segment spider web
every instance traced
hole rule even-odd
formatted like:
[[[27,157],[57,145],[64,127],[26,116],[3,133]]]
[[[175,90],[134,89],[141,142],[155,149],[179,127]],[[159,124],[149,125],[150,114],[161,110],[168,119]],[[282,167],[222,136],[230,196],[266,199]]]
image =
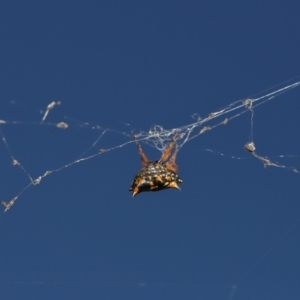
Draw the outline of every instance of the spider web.
[[[85,122],[80,124],[81,128],[88,128],[100,132],[90,147],[84,151],[75,159],[70,162],[53,169],[46,170],[37,177],[33,177],[18,158],[5,134],[4,127],[9,126],[23,126],[27,125],[43,127],[44,126],[51,127],[60,130],[69,130],[70,126],[69,119],[60,121],[55,123],[47,122],[49,114],[58,106],[63,104],[59,101],[48,104],[40,119],[34,122],[27,122],[12,120],[0,119],[0,134],[4,145],[11,159],[12,165],[18,167],[27,177],[29,181],[12,199],[0,201],[4,208],[4,212],[8,211],[15,203],[25,191],[31,187],[39,185],[46,177],[61,171],[74,165],[94,158],[101,155],[106,155],[107,153],[134,143],[133,136],[139,141],[147,144],[162,152],[164,151],[172,138],[176,135],[176,139],[178,151],[187,143],[220,126],[225,126],[234,119],[246,113],[250,113],[250,135],[248,141],[243,145],[245,150],[256,159],[260,160],[264,167],[271,167],[283,168],[296,173],[300,173],[298,169],[292,166],[288,166],[273,161],[265,156],[258,154],[253,136],[254,112],[256,108],[273,100],[279,96],[299,86],[300,86],[300,81],[299,81],[258,96],[236,101],[216,111],[209,113],[206,117],[202,118],[197,114],[192,115],[194,122],[176,128],[166,129],[162,126],[156,124],[147,131],[142,131],[138,132],[132,131],[118,131]],[[115,133],[125,136],[126,141],[111,147],[105,148],[99,148],[99,141],[109,133]],[[207,148],[206,151],[213,152],[224,156],[224,154]],[[239,159],[239,157],[230,156],[230,157]],[[283,155],[279,157],[287,157]]]

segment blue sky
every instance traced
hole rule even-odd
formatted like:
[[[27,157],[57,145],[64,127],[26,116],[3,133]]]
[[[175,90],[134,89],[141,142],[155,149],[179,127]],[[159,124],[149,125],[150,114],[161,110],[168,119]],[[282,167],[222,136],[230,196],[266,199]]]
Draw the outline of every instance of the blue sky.
[[[100,148],[113,150],[52,174],[22,193],[13,207],[0,217],[1,260],[0,277],[2,299],[235,299],[300,299],[299,231],[300,227],[299,174],[280,168],[263,168],[262,163],[243,150],[243,146],[249,139],[251,113],[247,113],[185,144],[178,154],[179,175],[184,181],[180,191],[168,190],[155,193],[143,193],[132,199],[128,190],[135,174],[141,167],[136,146],[132,143],[118,147],[131,140],[131,132],[147,131],[157,124],[169,129],[182,127],[195,121],[190,117],[196,112],[203,117],[237,100],[246,98],[291,79],[287,84],[298,81],[300,65],[299,12],[300,5],[294,1],[254,1],[26,1],[7,1],[0,4],[1,43],[0,70],[0,119],[17,123],[0,126],[12,154],[34,178],[74,161],[93,144],[105,129],[109,129],[86,155],[93,155]],[[299,169],[299,102],[300,88],[296,89],[254,109],[254,141],[257,147],[257,153],[281,164]],[[29,182],[26,174],[13,164],[5,145],[1,142],[1,188],[0,201],[8,201],[17,195]],[[42,112],[51,101],[62,101],[47,117],[45,124],[41,124]],[[143,148],[150,159],[157,159],[161,153],[143,142]],[[59,130],[53,125],[62,120],[71,126],[66,130]]]

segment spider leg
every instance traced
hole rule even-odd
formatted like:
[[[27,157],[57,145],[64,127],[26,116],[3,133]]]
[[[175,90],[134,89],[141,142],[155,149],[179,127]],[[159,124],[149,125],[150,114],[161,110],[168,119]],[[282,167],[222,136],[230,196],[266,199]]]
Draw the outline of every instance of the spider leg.
[[[160,162],[164,162],[165,161],[169,158],[176,143],[176,140],[175,139],[177,135],[177,132],[173,137],[169,145],[163,153],[160,159],[159,160]]]
[[[141,146],[137,140],[135,136],[134,135],[134,139],[138,148],[139,153],[141,157],[141,163],[144,167],[145,166],[149,165],[150,162],[146,155],[144,153]]]
[[[175,173],[179,172],[178,171],[178,167],[176,163],[175,163],[177,152],[178,150],[176,146],[175,150],[172,155],[170,159],[166,165],[165,165],[167,169],[168,169],[174,172]]]

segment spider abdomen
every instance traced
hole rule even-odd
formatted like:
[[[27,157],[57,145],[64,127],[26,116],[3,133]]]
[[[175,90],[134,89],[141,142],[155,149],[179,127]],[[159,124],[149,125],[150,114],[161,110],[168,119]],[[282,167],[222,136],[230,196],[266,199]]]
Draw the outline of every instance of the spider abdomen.
[[[179,189],[178,184],[183,182],[176,173],[169,169],[163,164],[159,162],[150,162],[148,166],[146,166],[139,171],[135,177],[130,188],[133,192],[133,196],[141,192],[152,191],[157,191],[168,188],[174,188]]]

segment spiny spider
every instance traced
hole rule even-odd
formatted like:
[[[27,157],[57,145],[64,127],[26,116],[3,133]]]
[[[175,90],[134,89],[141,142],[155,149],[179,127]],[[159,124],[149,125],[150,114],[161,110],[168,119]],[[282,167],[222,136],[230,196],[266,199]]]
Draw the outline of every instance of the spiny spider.
[[[172,139],[169,145],[163,153],[160,159],[155,161],[150,161],[144,153],[141,146],[134,136],[134,138],[137,145],[139,153],[141,157],[141,163],[143,167],[136,175],[132,183],[130,190],[133,197],[142,192],[153,191],[157,191],[165,189],[170,188],[180,189],[178,184],[183,182],[177,174],[178,168],[175,162],[177,151],[178,151],[176,142],[175,138],[176,134]],[[165,162],[169,159],[169,160],[166,164]]]

